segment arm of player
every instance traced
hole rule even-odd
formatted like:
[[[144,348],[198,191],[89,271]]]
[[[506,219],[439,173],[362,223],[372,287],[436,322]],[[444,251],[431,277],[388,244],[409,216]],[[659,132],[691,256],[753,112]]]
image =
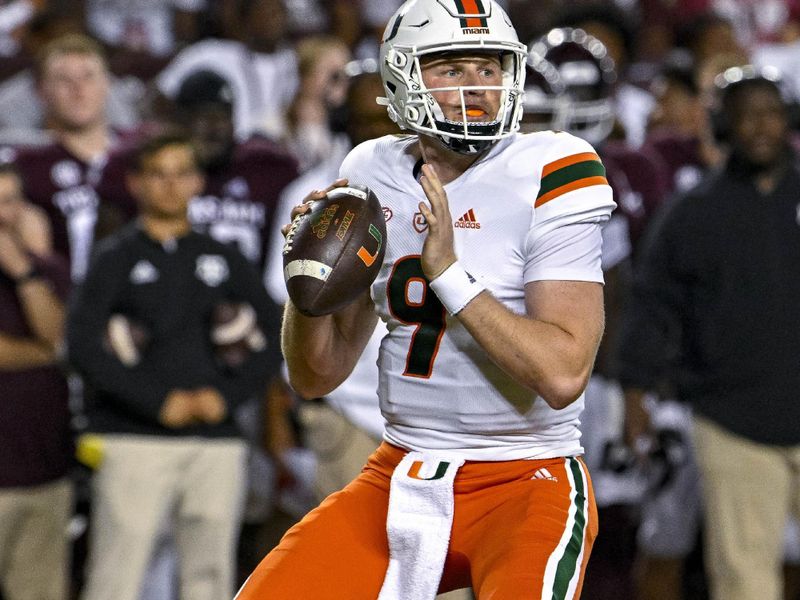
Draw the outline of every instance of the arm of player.
[[[526,315],[521,315],[513,312],[486,291],[479,293],[456,315],[493,361],[519,383],[533,390],[555,409],[564,408],[578,398],[587,384],[602,335],[604,322],[602,285],[594,282],[549,280],[529,282],[525,287]],[[432,282],[456,261],[453,243],[453,230],[446,193],[435,171],[428,165],[424,165],[421,183],[431,206],[420,203],[420,209],[428,221],[429,233],[424,244],[421,261],[425,275]]]
[[[458,318],[495,363],[521,384],[532,389],[554,409],[564,408],[578,398],[587,385],[603,330],[603,306],[602,285],[594,282],[562,281],[536,281],[526,285],[525,292],[527,315],[515,314],[487,292],[482,292],[458,314]]]
[[[322,397],[340,385],[352,371],[368,342],[377,322],[377,317],[370,294],[366,292],[346,307],[333,314],[317,317],[308,317],[301,314],[290,300],[286,300],[281,336],[282,349],[289,373],[289,382],[298,394],[306,398]],[[329,191],[348,184],[348,179],[340,178],[323,190],[315,190],[306,197],[303,203],[292,211],[290,219],[309,210],[309,201],[322,199]],[[282,230],[284,237],[288,231],[289,225],[285,225]]]
[[[289,300],[286,304],[282,332],[282,347],[289,373],[289,382],[298,394],[307,399],[324,396],[341,384],[352,371],[367,344],[376,325],[377,319],[369,293],[365,292],[351,304],[336,313],[319,317],[308,317],[301,314]]]

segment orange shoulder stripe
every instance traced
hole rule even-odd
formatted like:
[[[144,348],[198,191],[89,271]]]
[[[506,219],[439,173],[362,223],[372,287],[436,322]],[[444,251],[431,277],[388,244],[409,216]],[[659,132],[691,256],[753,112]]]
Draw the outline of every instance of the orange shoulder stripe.
[[[536,208],[553,199],[568,192],[587,187],[597,185],[608,185],[608,182],[606,178],[602,176],[593,176],[573,181],[550,191],[537,199],[534,206]]]
[[[562,168],[581,162],[589,160],[600,161],[599,157],[596,153],[590,152],[580,153],[568,156],[549,163],[543,167],[541,177],[543,178],[552,173]]]

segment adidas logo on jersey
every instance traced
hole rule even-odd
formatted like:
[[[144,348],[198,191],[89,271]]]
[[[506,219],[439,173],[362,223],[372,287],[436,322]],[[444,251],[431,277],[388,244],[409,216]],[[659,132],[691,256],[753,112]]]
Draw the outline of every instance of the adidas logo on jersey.
[[[481,225],[477,220],[474,213],[473,209],[470,209],[454,223],[454,227],[458,228],[471,229],[480,229]]]
[[[530,479],[540,479],[558,482],[558,479],[550,473],[548,469],[544,468],[539,468]]]

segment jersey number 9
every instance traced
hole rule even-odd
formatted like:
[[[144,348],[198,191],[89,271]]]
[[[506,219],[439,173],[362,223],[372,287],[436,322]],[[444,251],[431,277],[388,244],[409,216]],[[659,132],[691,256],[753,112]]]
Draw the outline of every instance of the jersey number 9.
[[[429,282],[424,276],[419,255],[405,256],[396,262],[387,286],[389,307],[393,316],[404,324],[417,326],[412,336],[403,376],[430,378],[433,365],[446,325],[446,310],[436,295],[429,287]]]

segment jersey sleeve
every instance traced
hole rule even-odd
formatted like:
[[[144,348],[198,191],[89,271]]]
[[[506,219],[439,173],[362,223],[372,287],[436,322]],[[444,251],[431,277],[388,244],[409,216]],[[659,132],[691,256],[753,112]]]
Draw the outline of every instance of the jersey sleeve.
[[[602,246],[601,226],[607,221],[616,205],[601,160],[590,144],[567,133],[555,133],[540,166],[540,184],[534,202],[533,218],[526,242],[526,261],[524,277],[526,282],[545,279],[564,280],[603,281],[601,264]]]

